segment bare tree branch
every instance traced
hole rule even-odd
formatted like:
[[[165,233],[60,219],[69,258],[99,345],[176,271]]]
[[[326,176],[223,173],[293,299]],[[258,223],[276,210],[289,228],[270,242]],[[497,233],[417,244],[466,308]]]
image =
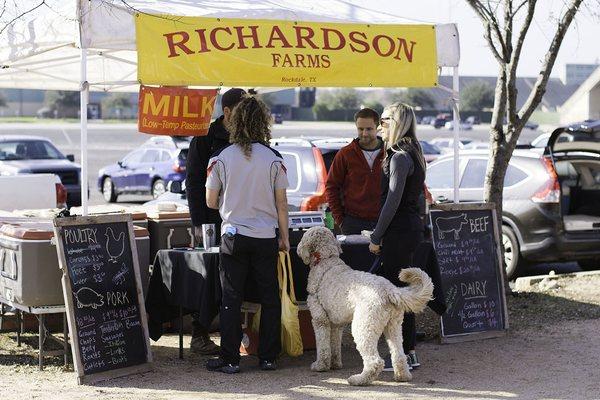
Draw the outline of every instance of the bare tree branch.
[[[511,124],[517,126],[520,131],[525,122],[520,119],[517,114],[517,109],[516,102],[517,98],[516,79],[516,74],[524,42],[534,16],[537,0],[528,0],[528,4],[527,13],[525,19],[518,35],[516,45],[509,64],[508,81],[509,83],[507,87],[508,97],[508,115]]]
[[[28,10],[23,12],[6,23],[0,30],[0,35],[13,23],[27,14],[34,11],[42,6],[46,5],[46,0],[42,0],[39,4]]]
[[[546,56],[538,77],[531,93],[519,112],[520,120],[527,121],[540,102],[545,92],[546,85],[553,67],[563,39],[583,0],[572,0],[567,10],[559,23],[554,37],[551,43]]]
[[[515,9],[512,14],[513,17],[517,15],[520,10],[524,5],[528,3],[528,0],[523,0]]]
[[[6,0],[3,1],[2,9],[0,15],[0,20],[3,17],[6,11]]]
[[[506,48],[498,21],[495,16],[494,12],[489,8],[482,4],[481,1],[475,0],[467,0],[467,3],[470,5],[486,26],[486,38],[490,44],[494,46],[495,52],[495,56],[499,55],[502,60],[509,61],[506,57]],[[497,48],[492,38],[492,31],[493,29],[494,36],[497,41],[501,49],[501,53]]]
[[[493,54],[496,59],[500,64],[504,63],[504,60],[502,56],[499,52],[494,43],[491,34],[491,27],[489,22],[485,22],[485,28],[484,37],[487,41],[489,46],[492,51]]]

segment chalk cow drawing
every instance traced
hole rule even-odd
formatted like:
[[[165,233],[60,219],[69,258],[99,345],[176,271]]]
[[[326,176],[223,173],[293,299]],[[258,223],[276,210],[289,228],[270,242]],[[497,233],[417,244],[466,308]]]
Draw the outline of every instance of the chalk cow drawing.
[[[459,233],[464,225],[468,224],[467,218],[467,214],[460,214],[459,216],[449,217],[440,217],[436,218],[435,222],[438,229],[438,239],[444,239],[445,233],[449,233],[453,232],[455,241],[459,239]]]
[[[103,296],[92,289],[87,287],[81,287],[78,291],[74,293],[77,300],[77,308],[90,307],[94,309],[101,306],[104,304],[104,300]]]

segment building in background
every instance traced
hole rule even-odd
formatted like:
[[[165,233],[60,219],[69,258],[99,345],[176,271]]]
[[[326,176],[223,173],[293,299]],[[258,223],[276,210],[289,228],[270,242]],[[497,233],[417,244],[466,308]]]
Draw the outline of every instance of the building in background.
[[[576,107],[570,105],[586,100],[570,100],[576,92],[581,96],[580,90],[593,90],[588,85],[589,78],[578,82],[583,76],[590,77],[593,71],[589,70],[597,64],[567,64],[562,78],[550,78],[539,109],[543,112],[555,113],[560,108],[566,114],[565,118],[569,120]],[[313,104],[314,106],[317,88],[288,88],[277,90],[266,90],[259,88],[258,92],[270,107],[272,112],[279,115],[283,120],[314,120]],[[0,116],[38,116],[53,117],[51,110],[47,110],[44,103],[45,91],[21,89],[0,89],[7,99],[7,107],[0,108]],[[137,118],[137,107],[138,97],[137,93],[129,93],[131,108],[115,110],[105,107],[105,99],[112,93],[98,92],[90,92],[89,118],[112,118],[133,119]],[[426,91],[433,97],[435,104],[432,110],[420,110],[420,116],[450,111],[449,95],[447,91],[440,88],[427,88]],[[536,77],[522,77],[517,79],[517,107],[521,107],[527,99],[536,81]],[[482,81],[495,88],[497,77],[471,76],[460,76],[461,91],[472,83]],[[582,115],[594,115],[594,103],[590,100],[590,105],[577,110]],[[452,76],[440,76],[439,81],[440,85],[452,88]],[[384,89],[366,89],[360,91],[380,94],[397,89],[391,88]],[[215,105],[215,117],[221,114],[220,95]],[[77,117],[78,109],[74,109],[73,117]]]
[[[600,119],[600,67],[597,67],[594,71],[563,104],[560,108],[560,120],[561,124],[567,124],[588,119]]]
[[[597,63],[593,64],[566,64],[561,77],[562,82],[566,85],[581,85],[597,68],[600,64]]]

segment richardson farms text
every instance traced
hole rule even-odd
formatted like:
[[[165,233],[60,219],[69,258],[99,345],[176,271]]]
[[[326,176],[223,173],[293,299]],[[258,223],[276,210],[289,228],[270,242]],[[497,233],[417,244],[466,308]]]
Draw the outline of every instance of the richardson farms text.
[[[332,28],[321,28],[315,29],[311,27],[298,25],[293,26],[293,32],[285,32],[277,25],[269,27],[254,25],[247,26],[215,27],[211,29],[201,28],[193,30],[170,32],[163,34],[168,47],[168,57],[173,58],[187,55],[207,53],[213,51],[226,52],[233,49],[241,50],[246,49],[273,49],[271,55],[273,67],[320,68],[329,68],[331,64],[330,56],[331,52],[349,49],[352,53],[367,53],[372,52],[383,58],[392,58],[401,62],[412,63],[415,49],[418,45],[417,41],[406,38],[383,34],[371,35],[367,32],[356,30],[345,32]],[[297,49],[298,53],[289,52],[281,53],[277,49]],[[329,54],[322,54],[317,51],[328,51]],[[270,29],[266,33],[260,29]]]

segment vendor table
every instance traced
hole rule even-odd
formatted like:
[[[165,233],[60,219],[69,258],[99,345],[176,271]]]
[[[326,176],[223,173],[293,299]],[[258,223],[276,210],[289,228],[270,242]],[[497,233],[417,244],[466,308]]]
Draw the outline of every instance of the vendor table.
[[[219,253],[205,251],[201,249],[168,249],[158,251],[154,264],[146,301],[150,338],[156,341],[161,337],[163,323],[193,312],[198,311],[202,325],[209,326],[218,313],[221,301],[221,285],[219,277]],[[373,266],[375,256],[368,251],[368,239],[357,235],[347,237],[340,241],[342,249],[341,258],[353,269],[367,271]],[[306,289],[308,268],[296,254],[296,248],[292,248],[290,252],[296,294],[299,302],[305,301],[307,296]],[[246,302],[257,303],[257,297],[253,292],[252,282],[248,282],[245,295]],[[427,270],[432,264],[424,260],[414,263]],[[180,326],[180,348],[179,357],[183,357],[182,349],[183,343],[182,323]],[[433,277],[434,286],[439,287],[435,272],[426,271]],[[424,258],[429,252],[430,244],[426,244],[422,252]],[[444,297],[434,292],[436,298]]]
[[[69,352],[68,345],[68,332],[64,305],[50,306],[39,306],[35,307],[25,306],[15,303],[0,296],[0,303],[2,303],[2,317],[4,317],[4,304],[14,309],[17,317],[17,346],[21,346],[22,316],[23,312],[35,315],[38,319],[39,331],[38,339],[39,343],[38,361],[39,369],[43,370],[44,356],[51,356],[64,355],[64,365],[68,365],[68,356]],[[45,314],[63,314],[63,341],[48,333],[45,324]],[[44,350],[44,345],[48,337],[62,344],[64,349],[51,351]]]

